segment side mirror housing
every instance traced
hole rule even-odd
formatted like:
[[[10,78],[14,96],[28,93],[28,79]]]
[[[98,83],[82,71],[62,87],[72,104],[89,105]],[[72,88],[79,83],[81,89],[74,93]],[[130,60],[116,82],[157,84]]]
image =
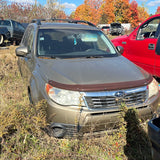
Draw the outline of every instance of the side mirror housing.
[[[159,35],[157,42],[155,51],[157,55],[160,55],[160,37]]]
[[[21,47],[16,48],[16,56],[23,57],[25,57],[28,53],[28,48],[23,46],[19,46]]]
[[[123,54],[124,52],[124,48],[121,46],[117,46],[116,48],[120,54]]]

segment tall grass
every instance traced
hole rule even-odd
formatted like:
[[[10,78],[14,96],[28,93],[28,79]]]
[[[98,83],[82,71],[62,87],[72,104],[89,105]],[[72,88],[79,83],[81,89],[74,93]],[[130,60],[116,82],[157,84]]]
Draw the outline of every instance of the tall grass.
[[[122,107],[122,111],[120,115],[120,126],[118,130],[114,131],[110,134],[107,131],[104,136],[98,137],[94,137],[91,135],[82,137],[81,139],[69,138],[71,139],[57,139],[48,135],[44,130],[44,126],[47,126],[45,109],[46,107],[46,102],[44,101],[40,102],[36,105],[30,105],[28,100],[27,91],[23,83],[23,80],[20,75],[17,64],[17,58],[15,55],[15,47],[12,46],[5,50],[0,50],[0,119],[0,159],[3,160],[15,159],[18,160],[24,159],[25,160],[39,160],[54,159],[59,160],[63,159],[90,160],[90,159],[97,160],[121,160],[130,159],[134,160],[151,159],[150,144],[146,132],[140,124],[136,111],[132,109],[128,110],[123,104]]]

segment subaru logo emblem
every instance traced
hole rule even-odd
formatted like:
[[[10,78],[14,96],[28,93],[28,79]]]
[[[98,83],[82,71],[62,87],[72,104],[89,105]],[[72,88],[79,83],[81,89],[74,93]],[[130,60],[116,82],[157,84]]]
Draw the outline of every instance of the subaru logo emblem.
[[[118,97],[124,97],[125,93],[124,91],[119,91],[115,93],[115,96]]]

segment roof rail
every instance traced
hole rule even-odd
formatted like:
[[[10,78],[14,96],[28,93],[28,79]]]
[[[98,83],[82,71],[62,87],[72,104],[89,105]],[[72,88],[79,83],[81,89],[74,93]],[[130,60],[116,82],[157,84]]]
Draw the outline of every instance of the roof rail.
[[[96,27],[94,24],[88,21],[78,20],[73,20],[72,24],[73,23],[77,23],[75,24],[80,23],[85,23],[89,25],[90,26]]]
[[[34,19],[30,22],[32,23],[36,23],[37,25],[41,25],[41,21],[59,21],[71,23],[76,23],[74,24],[80,23],[84,23],[90,26],[95,27],[97,27],[92,23],[87,21],[79,20],[63,19],[52,18],[50,19]]]
[[[36,23],[37,25],[41,25],[41,21],[45,21],[45,19],[34,19],[30,22],[32,23]]]

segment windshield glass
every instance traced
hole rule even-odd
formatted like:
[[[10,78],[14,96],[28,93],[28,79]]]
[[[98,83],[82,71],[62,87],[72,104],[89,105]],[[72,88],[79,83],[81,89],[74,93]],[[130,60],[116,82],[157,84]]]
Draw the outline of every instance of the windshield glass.
[[[38,33],[37,48],[37,55],[40,56],[64,58],[68,58],[87,57],[105,57],[118,56],[118,55],[115,50],[110,41],[105,36],[101,31],[90,30],[86,30],[60,29],[40,29]]]
[[[112,25],[111,23],[111,27],[114,27],[121,28],[121,24],[117,23],[113,23]]]
[[[6,20],[0,20],[0,25],[11,26],[11,25],[10,21]]]

